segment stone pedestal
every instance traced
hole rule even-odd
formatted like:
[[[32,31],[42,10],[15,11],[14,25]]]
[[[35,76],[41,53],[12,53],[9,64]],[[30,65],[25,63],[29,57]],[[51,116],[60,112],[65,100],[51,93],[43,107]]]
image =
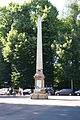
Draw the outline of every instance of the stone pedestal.
[[[35,81],[35,89],[34,93],[32,93],[30,97],[32,98],[30,99],[48,99],[48,95],[49,94],[45,93],[44,86],[44,75],[42,71],[43,70],[37,70],[35,76],[34,75]]]
[[[35,92],[31,94],[30,97],[32,99],[48,99],[48,94],[46,93],[41,93]]]
[[[44,77],[45,79],[43,72],[43,70],[36,70],[36,74],[34,75],[35,83],[35,87],[37,87],[38,85],[39,89],[43,89],[44,87]]]
[[[30,95],[30,98],[33,99],[48,99],[48,94],[44,92],[46,91],[44,89],[40,89],[40,91],[36,91]]]

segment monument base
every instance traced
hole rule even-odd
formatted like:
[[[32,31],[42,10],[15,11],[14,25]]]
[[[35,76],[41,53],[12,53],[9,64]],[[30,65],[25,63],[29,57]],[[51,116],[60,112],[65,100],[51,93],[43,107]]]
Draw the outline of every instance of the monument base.
[[[48,99],[48,94],[46,92],[45,94],[41,93],[34,93],[30,95],[30,98],[33,99]]]
[[[33,99],[48,99],[48,94],[42,91],[38,92],[35,92],[30,95],[30,98]]]

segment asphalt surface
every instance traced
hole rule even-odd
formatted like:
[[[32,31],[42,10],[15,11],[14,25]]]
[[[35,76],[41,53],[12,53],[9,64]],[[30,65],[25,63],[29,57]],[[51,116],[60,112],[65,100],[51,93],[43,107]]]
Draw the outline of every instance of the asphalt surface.
[[[49,96],[49,99],[47,100],[32,100],[28,97],[30,96],[0,96],[0,120],[80,120],[80,96]]]

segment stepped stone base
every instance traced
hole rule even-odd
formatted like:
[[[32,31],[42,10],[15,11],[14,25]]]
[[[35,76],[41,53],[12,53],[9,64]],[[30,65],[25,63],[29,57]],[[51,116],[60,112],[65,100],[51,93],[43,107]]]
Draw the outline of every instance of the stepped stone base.
[[[31,99],[48,99],[48,94],[46,93],[42,93],[34,92],[36,93],[32,93],[30,96]]]

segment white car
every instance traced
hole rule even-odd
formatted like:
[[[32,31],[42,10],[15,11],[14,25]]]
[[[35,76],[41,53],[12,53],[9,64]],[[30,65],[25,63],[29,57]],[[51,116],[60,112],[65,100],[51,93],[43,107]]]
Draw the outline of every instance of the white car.
[[[30,94],[32,93],[32,89],[27,89],[23,90],[23,95]]]
[[[1,88],[0,91],[0,95],[7,95],[8,89],[9,88]]]
[[[76,91],[75,90],[75,95],[80,96],[80,90]]]

